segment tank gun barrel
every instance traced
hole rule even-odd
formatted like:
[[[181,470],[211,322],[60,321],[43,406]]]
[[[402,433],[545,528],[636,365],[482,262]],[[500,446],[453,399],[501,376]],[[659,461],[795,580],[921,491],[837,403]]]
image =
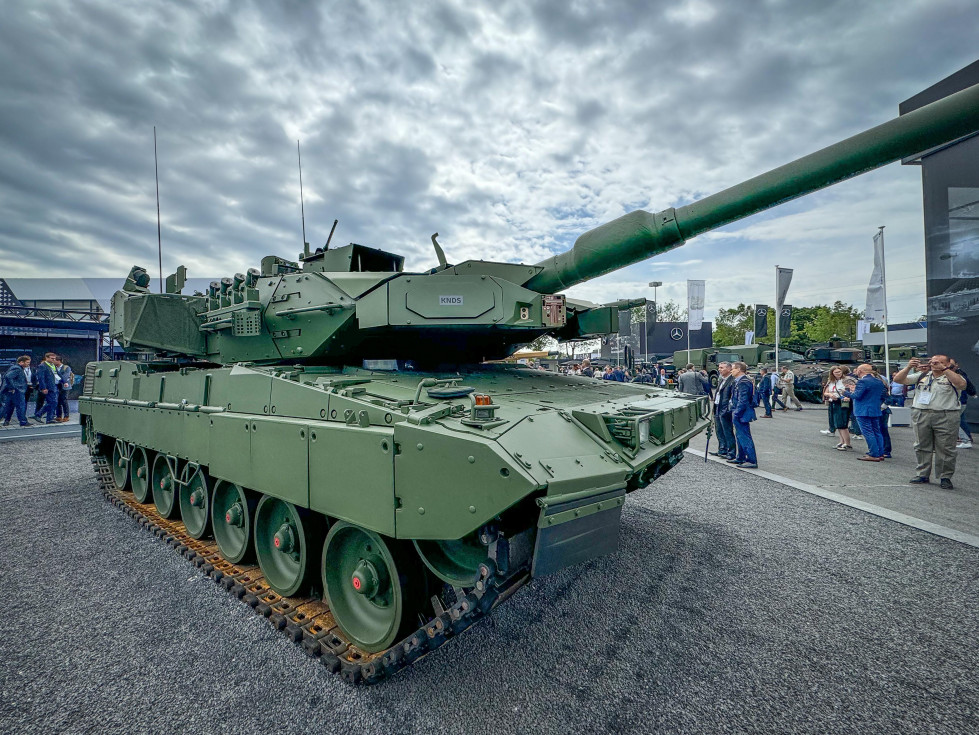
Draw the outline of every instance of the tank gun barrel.
[[[979,84],[949,96],[688,205],[653,214],[639,209],[582,234],[571,249],[535,265],[544,269],[525,283],[527,287],[542,293],[553,293],[675,248],[692,237],[908,156],[922,152],[979,131]]]

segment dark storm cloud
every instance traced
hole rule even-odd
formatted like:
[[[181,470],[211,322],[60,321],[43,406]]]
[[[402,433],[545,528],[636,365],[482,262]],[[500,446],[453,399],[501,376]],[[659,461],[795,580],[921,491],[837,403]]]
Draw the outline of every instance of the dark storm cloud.
[[[974,6],[965,2],[797,3],[728,1],[431,3],[395,5],[375,2],[123,2],[63,0],[6,7],[0,34],[0,275],[122,275],[133,262],[153,263],[156,237],[152,129],[158,127],[165,268],[185,261],[197,277],[245,270],[271,251],[292,258],[301,246],[295,140],[302,139],[308,240],[321,245],[334,218],[341,220],[335,242],[355,241],[406,253],[409,267],[429,267],[434,261],[429,235],[437,229],[451,258],[539,259],[568,246],[580,232],[636,207],[655,208],[687,202],[894,116],[897,103],[975,59]],[[763,248],[779,238],[800,239],[797,216],[840,205],[841,194],[825,193],[687,247],[674,278],[704,277],[682,269],[731,268],[716,246],[733,238],[744,248]],[[909,170],[844,190],[858,209],[894,222],[914,219],[921,200]],[[589,286],[589,295],[631,296],[653,270],[661,280],[665,269],[639,266]],[[818,227],[822,214],[806,220],[808,250],[850,233]]]

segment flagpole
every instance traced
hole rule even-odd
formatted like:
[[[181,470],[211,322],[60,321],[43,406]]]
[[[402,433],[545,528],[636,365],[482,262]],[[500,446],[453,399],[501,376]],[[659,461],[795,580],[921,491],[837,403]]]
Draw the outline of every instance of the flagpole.
[[[885,361],[885,377],[890,387],[891,374],[890,369],[887,303],[886,276],[884,238],[884,226],[879,226],[879,230],[881,241],[881,275],[883,299],[883,308]],[[888,387],[888,396],[890,390]]]
[[[779,339],[780,335],[779,331],[780,319],[780,313],[781,309],[778,303],[778,280],[779,266],[775,265],[776,275],[776,285],[775,300],[776,304],[775,313],[775,374],[778,375],[779,369]]]

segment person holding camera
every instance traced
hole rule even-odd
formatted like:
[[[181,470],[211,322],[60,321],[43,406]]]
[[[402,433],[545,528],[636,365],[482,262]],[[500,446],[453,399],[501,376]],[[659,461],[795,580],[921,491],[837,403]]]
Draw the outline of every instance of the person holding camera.
[[[906,366],[895,375],[894,380],[901,384],[915,387],[911,413],[911,422],[914,429],[917,464],[917,475],[909,481],[915,484],[929,484],[932,468],[943,489],[954,489],[951,480],[954,473],[956,460],[956,447],[961,411],[961,392],[967,388],[967,380],[950,368],[949,357],[942,355],[934,355],[924,364],[917,358],[911,358]]]

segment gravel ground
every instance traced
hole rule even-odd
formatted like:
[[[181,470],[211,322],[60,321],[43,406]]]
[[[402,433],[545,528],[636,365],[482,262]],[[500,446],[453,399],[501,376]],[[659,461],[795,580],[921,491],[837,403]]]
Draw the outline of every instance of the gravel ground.
[[[619,554],[534,582],[476,627],[388,682],[371,688],[352,688],[326,671],[100,496],[85,451],[71,439],[0,444],[0,535],[0,583],[6,602],[0,648],[0,732],[20,733],[417,732],[702,732],[965,733],[979,730],[979,617],[975,616],[979,551],[721,466],[686,459],[655,486],[632,496],[624,514]]]

